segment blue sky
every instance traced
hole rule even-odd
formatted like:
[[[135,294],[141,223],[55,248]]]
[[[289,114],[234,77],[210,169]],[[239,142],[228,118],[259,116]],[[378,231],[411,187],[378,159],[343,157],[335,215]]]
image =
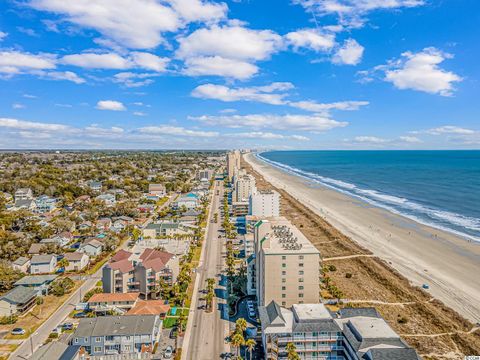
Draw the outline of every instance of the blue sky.
[[[179,148],[372,149],[476,149],[480,147],[480,80],[478,28],[480,21],[480,3],[475,0],[239,0],[232,1],[180,0],[5,0],[0,5],[0,148],[151,149]]]

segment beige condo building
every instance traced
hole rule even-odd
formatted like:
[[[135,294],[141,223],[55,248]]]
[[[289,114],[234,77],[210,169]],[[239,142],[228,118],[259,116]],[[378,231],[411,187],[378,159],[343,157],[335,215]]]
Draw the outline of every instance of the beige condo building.
[[[300,231],[284,217],[270,217],[257,223],[254,228],[255,255],[255,287],[259,306],[267,306],[271,301],[275,301],[282,306],[289,307],[294,304],[313,303],[320,303],[320,253]]]

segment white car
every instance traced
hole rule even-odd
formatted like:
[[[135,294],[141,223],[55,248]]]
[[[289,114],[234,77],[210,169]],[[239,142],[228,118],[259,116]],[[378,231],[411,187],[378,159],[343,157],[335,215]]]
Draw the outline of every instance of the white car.
[[[163,356],[164,359],[168,359],[172,358],[173,354],[173,347],[169,345],[164,351]]]

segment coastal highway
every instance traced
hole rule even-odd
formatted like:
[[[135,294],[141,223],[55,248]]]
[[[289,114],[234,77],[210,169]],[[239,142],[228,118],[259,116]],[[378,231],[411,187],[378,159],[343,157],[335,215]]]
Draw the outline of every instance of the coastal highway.
[[[75,291],[71,295],[37,330],[21,343],[14,352],[13,351],[9,358],[11,360],[21,360],[28,359],[36,349],[42,345],[46,341],[52,330],[61,324],[64,320],[74,309],[76,304],[80,302],[84,294],[94,287],[99,280],[101,279],[103,266],[99,270],[92,275],[88,276],[84,283]],[[161,209],[169,205],[177,196],[171,196],[168,201],[159,208]],[[129,241],[125,241],[118,250],[127,248]]]
[[[214,213],[217,212],[223,198],[223,181],[216,181],[213,191],[213,197],[206,230],[206,236],[197,272],[188,322],[183,344],[182,360],[205,360],[220,359],[221,355],[229,351],[229,346],[225,340],[229,330],[228,312],[226,302],[226,292],[225,287],[219,284],[220,279],[218,275],[224,270],[224,264],[223,255],[225,251],[224,239],[219,237],[219,229],[220,219],[217,224],[211,222]],[[206,288],[206,279],[214,277],[217,281],[215,289],[216,296],[214,300],[212,312],[207,312],[203,309],[199,309],[199,306],[205,305],[205,301],[200,299],[205,295],[199,291]],[[219,189],[219,195],[216,194]]]

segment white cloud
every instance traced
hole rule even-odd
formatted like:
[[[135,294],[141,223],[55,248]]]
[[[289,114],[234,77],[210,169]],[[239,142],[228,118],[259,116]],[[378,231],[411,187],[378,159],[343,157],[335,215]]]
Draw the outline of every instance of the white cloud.
[[[381,144],[388,143],[390,140],[373,136],[358,136],[354,138],[354,141],[360,143],[364,143]]]
[[[473,134],[476,132],[473,130],[460,127],[447,125],[448,126],[443,126],[435,128],[430,129],[423,132],[432,135],[452,134],[461,135],[468,135]]]
[[[301,141],[309,141],[309,138],[301,135],[285,135],[269,132],[245,132],[243,133],[237,133],[227,134],[227,136],[235,138],[259,139],[270,140],[283,140],[287,139]]]
[[[210,22],[214,21],[218,21],[224,18],[228,9],[227,5],[225,3],[205,2],[198,0],[170,0],[170,2],[175,11],[184,19],[191,22],[199,21]]]
[[[142,52],[132,52],[131,54],[132,60],[136,65],[142,68],[149,70],[158,72],[162,72],[166,71],[166,67],[170,59],[160,57],[153,54]]]
[[[36,55],[28,53],[24,53],[17,51],[0,51],[0,73],[13,74],[21,73],[22,71],[46,69],[54,69],[56,66],[56,59],[54,55],[50,54],[42,54]]]
[[[126,109],[126,107],[122,103],[118,101],[108,100],[101,100],[103,101],[98,101],[97,104],[96,108],[100,110],[123,111],[127,110]]]
[[[329,50],[334,47],[335,43],[335,36],[332,34],[323,34],[319,31],[315,29],[304,29],[286,34],[285,37],[288,43],[296,50],[303,48],[309,49],[317,52]]]
[[[35,37],[39,37],[39,36],[35,31],[35,30],[29,28],[25,28],[20,26],[16,28],[19,32],[23,33],[29,36]]]
[[[82,84],[86,82],[86,80],[80,77],[75,73],[70,71],[40,71],[36,72],[33,72],[33,73],[45,78],[52,80],[64,80],[73,82],[76,84]]]
[[[103,128],[96,124],[93,124],[84,128],[86,135],[93,137],[114,137],[114,138],[118,137],[124,133],[124,129],[123,128],[114,126],[109,128]]]
[[[24,98],[33,99],[39,98],[35,95],[26,93],[22,95]]]
[[[254,75],[258,72],[258,67],[250,63],[233,59],[224,58],[219,56],[215,56],[211,57],[199,57],[189,58],[185,61],[186,67],[183,72],[187,75],[194,76],[214,75],[242,80],[246,80]]]
[[[65,125],[59,124],[49,123],[45,123],[26,121],[16,119],[8,118],[0,118],[0,127],[10,128],[12,129],[32,131],[32,130],[47,131],[64,131],[69,129],[69,127]]]
[[[364,52],[364,47],[359,44],[356,40],[352,39],[347,39],[341,47],[337,50],[332,59],[332,62],[335,64],[356,65],[360,63]]]
[[[398,138],[402,141],[409,143],[422,143],[423,141],[417,137],[411,136],[401,136]]]
[[[114,75],[113,80],[114,82],[123,84],[127,87],[131,87],[132,88],[144,86],[153,83],[152,77],[158,75],[154,73],[142,73],[124,72]]]
[[[138,116],[147,116],[147,114],[143,112],[139,111],[135,111],[134,113],[133,111],[133,115]]]
[[[105,53],[101,54],[93,53],[84,53],[80,54],[76,54],[68,55],[64,56],[61,60],[62,64],[71,65],[84,68],[105,69],[126,69],[131,67],[132,65],[128,60],[115,53]]]
[[[310,115],[298,115],[254,114],[248,115],[225,115],[215,116],[205,115],[197,117],[191,117],[191,119],[199,121],[209,125],[219,125],[233,128],[248,127],[255,130],[265,128],[281,130],[289,130],[294,129],[300,131],[316,131],[320,132],[330,130],[334,128],[347,126],[348,122],[340,122],[318,114]]]
[[[364,106],[369,105],[369,101],[345,101],[330,103],[318,103],[314,101],[307,100],[307,101],[290,102],[289,105],[293,107],[313,112],[324,113],[333,110],[352,111],[359,110],[360,107]]]
[[[256,101],[276,105],[285,104],[284,98],[288,95],[284,91],[294,88],[293,84],[286,82],[276,82],[267,86],[247,87],[233,88],[221,85],[209,84],[200,85],[192,91],[192,96],[205,99],[215,99],[227,102],[240,101]]]
[[[369,104],[369,101],[346,101],[330,103],[319,103],[310,100],[300,101],[291,101],[285,98],[291,94],[287,92],[295,87],[291,82],[275,82],[265,86],[239,87],[229,87],[224,85],[208,84],[200,85],[192,91],[191,95],[198,98],[207,99],[214,99],[226,102],[243,101],[252,101],[265,103],[273,105],[288,105],[292,107],[308,111],[326,114],[332,110],[352,111],[357,110],[361,107]]]
[[[425,4],[425,0],[294,0],[294,2],[300,4],[310,11],[312,11],[321,16],[335,15],[338,17],[340,24],[350,27],[362,27],[365,21],[364,16],[373,11],[378,10],[393,10],[403,8],[408,8],[420,6]]]
[[[63,15],[65,20],[85,28],[95,29],[103,35],[114,40],[118,43],[128,47],[137,48],[153,48],[163,42],[162,33],[169,31],[176,31],[181,25],[179,17],[174,10],[163,3],[150,0],[97,0],[93,5],[91,0],[77,0],[73,2],[61,0],[30,0],[29,5],[36,9]]]
[[[13,109],[21,109],[25,108],[25,105],[20,103],[13,103],[12,106]]]
[[[161,125],[159,126],[155,126],[143,127],[139,129],[138,128],[139,132],[146,134],[161,135],[185,136],[194,137],[215,137],[219,136],[219,132],[207,131],[202,131],[187,129],[183,127],[172,126],[168,125]]]
[[[249,60],[263,60],[279,50],[282,44],[282,38],[277,34],[269,30],[253,30],[239,26],[214,26],[207,29],[206,28],[198,29],[186,37],[180,38],[178,40],[180,44],[177,54],[180,58],[186,58],[202,56],[219,56],[230,59]]]
[[[0,31],[0,41],[1,41],[6,37],[8,36],[8,33],[7,33]]]
[[[392,82],[397,89],[411,89],[444,96],[451,96],[454,90],[453,84],[462,80],[461,77],[452,72],[441,69],[438,65],[446,59],[452,58],[452,55],[442,52],[435,47],[426,48],[419,52],[415,53],[409,51],[402,54],[402,58],[396,61],[393,61],[386,65],[377,67],[377,69],[385,71],[385,81]]]

